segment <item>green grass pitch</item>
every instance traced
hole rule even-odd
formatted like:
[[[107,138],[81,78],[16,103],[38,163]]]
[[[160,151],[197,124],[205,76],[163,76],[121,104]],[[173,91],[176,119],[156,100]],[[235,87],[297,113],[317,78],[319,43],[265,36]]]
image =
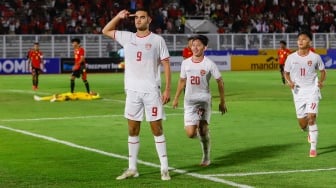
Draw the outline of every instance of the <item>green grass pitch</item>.
[[[215,81],[211,80],[211,88],[213,96],[213,113],[210,127],[212,143],[212,164],[208,167],[200,167],[201,153],[199,141],[186,138],[183,125],[183,97],[180,98],[180,109],[172,109],[171,102],[164,107],[168,118],[164,122],[164,130],[166,135],[171,181],[160,181],[159,162],[155,149],[154,140],[147,122],[142,123],[138,170],[140,177],[121,181],[114,180],[128,166],[127,131],[126,121],[123,117],[124,103],[123,74],[90,74],[88,78],[93,91],[99,92],[103,99],[92,101],[71,101],[63,102],[33,101],[33,95],[45,96],[69,91],[69,75],[40,75],[40,90],[31,91],[31,75],[4,75],[0,76],[0,188],[76,188],[117,187],[256,187],[264,188],[293,187],[307,188],[324,187],[335,187],[336,168],[335,89],[336,72],[328,69],[326,85],[322,90],[323,98],[320,103],[318,122],[319,129],[318,158],[308,158],[309,145],[306,139],[306,134],[299,129],[296,119],[290,90],[281,84],[279,72],[223,72],[228,113],[222,116],[217,112],[218,94]],[[173,73],[171,97],[174,97],[179,73]],[[85,91],[83,83],[76,79],[76,91]]]

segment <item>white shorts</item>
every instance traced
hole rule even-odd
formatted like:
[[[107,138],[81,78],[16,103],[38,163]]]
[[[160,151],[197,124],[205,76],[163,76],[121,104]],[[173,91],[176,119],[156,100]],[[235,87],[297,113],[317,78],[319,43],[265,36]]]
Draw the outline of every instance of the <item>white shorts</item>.
[[[193,125],[197,125],[200,120],[206,120],[208,124],[210,123],[211,111],[211,99],[206,100],[208,101],[184,101],[184,125],[187,126]],[[201,116],[199,113],[200,108],[202,110],[204,110]]]
[[[318,112],[319,101],[321,98],[320,90],[318,87],[315,87],[311,88],[299,88],[292,90],[294,101],[296,112],[297,118],[302,118],[306,117],[308,113],[310,113],[317,114]]]
[[[158,120],[163,119],[165,119],[165,116],[162,103],[160,91],[156,93],[143,93],[134,91],[126,90],[126,98],[125,111],[125,115],[124,113],[125,118],[135,121],[143,121],[144,111],[146,116],[146,121],[150,121],[149,122]]]

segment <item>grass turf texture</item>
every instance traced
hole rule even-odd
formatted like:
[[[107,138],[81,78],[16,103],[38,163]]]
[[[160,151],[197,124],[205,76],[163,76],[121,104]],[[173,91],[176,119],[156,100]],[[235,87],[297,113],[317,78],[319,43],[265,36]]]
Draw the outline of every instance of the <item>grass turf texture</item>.
[[[35,92],[31,90],[31,79],[30,75],[16,76],[0,76],[0,126],[22,130],[110,153],[124,156],[125,159],[112,157],[95,152],[85,150],[5,129],[0,128],[0,187],[12,188],[21,187],[72,187],[223,187],[233,187],[226,182],[256,187],[335,187],[336,166],[335,161],[336,154],[334,109],[336,98],[334,90],[335,86],[336,73],[331,70],[327,73],[328,78],[322,91],[323,99],[320,103],[318,122],[319,129],[318,158],[308,158],[309,145],[306,140],[306,134],[300,130],[296,120],[291,94],[288,87],[281,85],[279,72],[223,72],[228,113],[223,116],[216,112],[219,98],[215,81],[211,80],[211,88],[213,95],[213,113],[210,127],[212,143],[212,165],[206,168],[198,166],[201,159],[200,141],[186,138],[183,127],[183,97],[180,98],[180,109],[172,109],[169,103],[165,108],[167,119],[164,123],[169,162],[169,166],[183,171],[177,172],[171,171],[172,180],[167,182],[160,179],[159,168],[141,164],[137,165],[141,177],[122,181],[114,180],[128,166],[127,157],[127,130],[126,121],[123,117],[124,103],[123,74],[90,74],[88,78],[93,91],[99,92],[103,100],[55,102],[42,101],[38,102],[33,100],[33,95],[45,96],[69,91],[69,75],[41,75],[39,90]],[[154,140],[147,122],[143,122],[140,138],[141,142],[139,157],[142,161],[159,164],[154,144]],[[174,97],[178,77],[178,73],[174,73],[171,96]],[[76,79],[76,91],[85,91],[84,84]],[[217,178],[223,182],[215,182],[210,177]],[[244,173],[257,173],[259,172],[269,172],[265,173],[244,175]],[[191,172],[204,178],[191,176]],[[308,172],[296,170],[313,170]]]

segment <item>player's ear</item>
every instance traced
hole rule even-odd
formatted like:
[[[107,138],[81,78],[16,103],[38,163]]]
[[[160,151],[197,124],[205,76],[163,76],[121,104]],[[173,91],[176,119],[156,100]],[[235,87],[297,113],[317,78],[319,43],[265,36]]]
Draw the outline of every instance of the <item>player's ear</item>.
[[[205,46],[204,51],[206,51],[208,47],[209,46]]]

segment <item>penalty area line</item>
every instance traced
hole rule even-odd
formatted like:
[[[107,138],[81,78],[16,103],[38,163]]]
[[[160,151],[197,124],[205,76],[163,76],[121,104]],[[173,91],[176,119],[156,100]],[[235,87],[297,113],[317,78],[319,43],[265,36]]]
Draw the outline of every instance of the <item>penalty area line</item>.
[[[34,133],[27,131],[13,128],[2,125],[0,125],[0,129],[2,129],[34,137],[38,138],[65,145],[70,147],[88,151],[96,153],[107,156],[125,160],[128,160],[128,157],[121,155],[108,152],[89,147],[83,146],[70,142],[51,137],[39,134]],[[252,186],[237,183],[219,178],[209,176],[195,173],[189,173],[188,171],[171,167],[169,167],[169,170],[173,172],[190,176],[197,178],[224,184],[240,188],[252,188]],[[160,165],[153,163],[140,160],[137,160],[138,164],[140,164],[160,169]]]

